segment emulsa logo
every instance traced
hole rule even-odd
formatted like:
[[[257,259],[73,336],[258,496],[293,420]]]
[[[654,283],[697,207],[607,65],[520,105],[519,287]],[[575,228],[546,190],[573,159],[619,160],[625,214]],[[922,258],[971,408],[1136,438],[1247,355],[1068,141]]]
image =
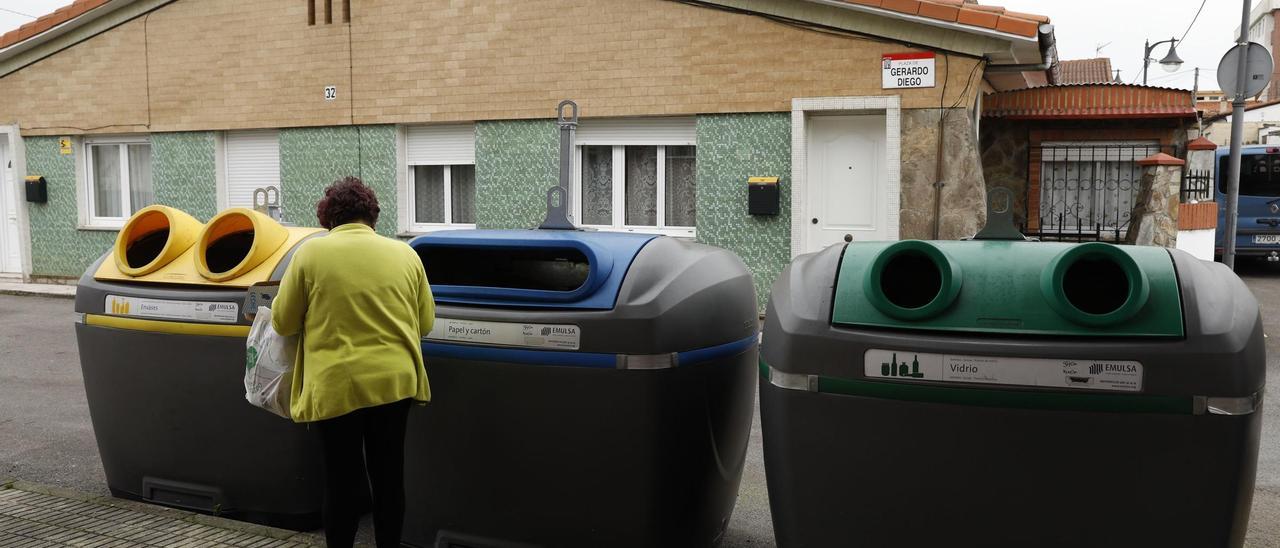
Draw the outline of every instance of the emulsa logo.
[[[1094,375],[1105,373],[1117,373],[1132,374],[1137,373],[1137,367],[1135,364],[1127,363],[1096,362],[1090,365],[1090,373]]]

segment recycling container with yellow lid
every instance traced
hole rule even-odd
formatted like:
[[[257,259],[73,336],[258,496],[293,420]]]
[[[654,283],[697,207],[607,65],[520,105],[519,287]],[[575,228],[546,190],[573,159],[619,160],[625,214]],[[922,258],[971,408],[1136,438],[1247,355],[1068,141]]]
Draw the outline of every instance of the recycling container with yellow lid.
[[[79,317],[76,334],[91,418],[109,488],[115,496],[296,529],[318,527],[322,500],[321,451],[317,433],[250,405],[244,398],[245,343],[257,304],[268,304],[274,292],[269,283],[280,279],[293,251],[303,240],[323,232],[318,229],[286,227],[251,209],[233,208],[218,214],[206,224],[175,208],[157,205],[140,210],[125,223],[112,250],[94,263],[79,281],[75,304]]]

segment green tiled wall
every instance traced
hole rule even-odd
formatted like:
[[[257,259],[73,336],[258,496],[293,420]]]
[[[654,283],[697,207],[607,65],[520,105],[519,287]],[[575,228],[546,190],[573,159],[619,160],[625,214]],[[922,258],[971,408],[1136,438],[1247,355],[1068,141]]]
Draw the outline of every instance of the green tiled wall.
[[[790,261],[791,122],[789,113],[699,115],[697,125],[697,233],[699,241],[731,250],[740,256],[753,273],[760,310],[764,310],[771,284]],[[752,216],[747,213],[747,179],[752,176],[778,176],[781,184],[781,213],[776,216]]]
[[[75,165],[80,155],[80,149],[69,155],[61,155],[57,137],[29,137],[24,140],[28,175],[43,175],[48,183],[48,202],[44,204],[27,203],[30,225],[32,268],[32,276],[78,276],[113,245],[116,233],[112,231],[86,231],[78,229],[78,215]]]
[[[538,226],[545,217],[545,198],[547,190],[558,183],[558,155],[559,131],[555,120],[534,120],[483,122],[476,123],[476,204],[477,224],[479,228],[530,228]]]
[[[217,212],[216,197],[216,162],[213,132],[181,132],[177,133],[160,133],[151,135],[152,151],[153,183],[158,203],[179,208],[202,221],[207,221]]]
[[[283,203],[287,220],[302,226],[319,226],[315,213],[315,206],[322,196],[325,188],[336,180],[351,175],[359,177],[377,193],[381,213],[376,227],[378,232],[389,237],[397,234],[396,219],[397,194],[396,185],[396,129],[391,125],[280,129],[281,185],[283,189]]]

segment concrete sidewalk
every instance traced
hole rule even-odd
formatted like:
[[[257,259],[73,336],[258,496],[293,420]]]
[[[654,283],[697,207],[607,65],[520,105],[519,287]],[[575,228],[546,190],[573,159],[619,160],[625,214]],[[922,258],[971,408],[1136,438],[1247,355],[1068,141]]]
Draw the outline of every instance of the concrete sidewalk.
[[[19,548],[68,547],[101,548],[127,547],[295,548],[324,546],[324,539],[318,535],[278,529],[108,497],[94,497],[42,486],[0,479],[0,546]]]
[[[76,285],[24,283],[19,280],[0,278],[0,294],[40,296],[66,298],[74,298],[76,291]]]

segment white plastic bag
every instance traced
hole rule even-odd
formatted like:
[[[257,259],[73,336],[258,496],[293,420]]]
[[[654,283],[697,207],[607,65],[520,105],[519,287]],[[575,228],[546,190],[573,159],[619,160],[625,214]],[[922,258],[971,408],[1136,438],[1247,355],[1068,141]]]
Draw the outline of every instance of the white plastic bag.
[[[290,418],[291,384],[297,348],[297,336],[281,336],[272,328],[270,308],[259,307],[246,342],[246,366],[244,380],[247,400],[252,404],[285,418]]]

